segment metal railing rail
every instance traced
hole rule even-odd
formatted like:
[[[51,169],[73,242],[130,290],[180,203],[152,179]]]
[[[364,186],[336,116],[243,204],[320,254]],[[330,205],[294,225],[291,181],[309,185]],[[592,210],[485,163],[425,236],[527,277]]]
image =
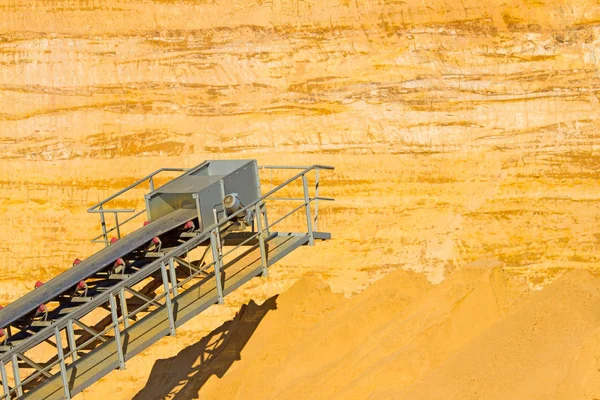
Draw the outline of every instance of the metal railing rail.
[[[0,356],[0,376],[4,390],[3,399],[10,399],[12,395],[22,396],[26,385],[42,376],[48,377],[51,369],[60,366],[59,371],[55,375],[60,374],[63,382],[65,398],[70,399],[66,368],[68,357],[74,363],[78,358],[78,353],[91,343],[103,339],[108,332],[113,331],[120,360],[120,367],[124,368],[124,360],[119,336],[129,328],[129,319],[152,306],[166,306],[168,311],[171,335],[176,334],[171,303],[188,282],[212,267],[213,272],[204,278],[215,278],[218,295],[218,303],[222,305],[224,294],[219,271],[225,258],[252,240],[258,240],[254,246],[260,248],[263,276],[267,275],[267,263],[265,249],[265,242],[270,234],[270,229],[304,207],[306,215],[308,244],[313,246],[315,232],[310,213],[310,202],[330,201],[334,199],[319,196],[309,197],[307,174],[314,170],[334,170],[332,166],[314,165],[306,168],[256,200],[210,227],[105,291],[40,331]],[[272,223],[268,223],[266,216],[265,201],[297,179],[302,179],[304,195],[303,203]],[[258,230],[224,254],[220,248],[220,231],[238,216],[249,210],[255,211]],[[52,338],[56,341],[57,359],[43,368],[38,369],[21,382],[18,362],[20,357],[24,361],[24,353],[34,347]],[[213,261],[192,273],[185,279],[178,282],[175,275],[175,259],[184,255],[207,240],[208,238],[213,251]],[[83,343],[77,345],[73,336],[73,326],[83,324],[78,320],[108,302],[112,317],[112,323],[103,330],[94,334]],[[162,278],[164,292],[146,301],[134,311],[127,311],[124,292],[159,271]],[[8,387],[7,364],[12,364],[14,386]],[[68,340],[68,351],[64,354],[60,333],[64,330]],[[120,318],[115,297],[119,297],[122,312]],[[102,206],[102,202],[91,208]]]
[[[116,230],[117,239],[121,239],[121,227],[146,212],[145,208],[139,211],[135,214],[136,209],[104,209],[105,204],[113,200],[147,181],[149,182],[149,192],[155,191],[154,177],[163,172],[187,172],[192,168],[160,168],[105,199],[94,205],[87,210],[88,213],[98,213],[100,218],[102,233],[91,240],[92,243],[104,243],[105,247],[109,245],[108,235]],[[273,170],[306,170],[311,166],[286,166],[266,165],[264,166],[259,166],[258,169]],[[115,224],[112,228],[108,229],[106,223],[106,214],[113,214]],[[316,231],[318,224],[318,198],[315,202],[315,210],[313,223]],[[315,190],[315,197],[318,197],[319,183],[319,169],[316,169]],[[119,220],[119,213],[135,213],[134,215],[121,222]],[[273,198],[269,201],[276,201],[305,200],[301,198]],[[272,186],[272,174],[271,176],[271,188]]]
[[[146,211],[145,209],[137,213],[125,221],[120,223],[119,222],[118,213],[134,213],[136,209],[104,209],[105,204],[111,201],[134,188],[148,181],[150,193],[155,190],[154,179],[156,175],[165,172],[185,172],[190,170],[190,168],[161,168],[133,183],[123,189],[94,205],[87,210],[88,213],[97,213],[100,215],[102,234],[92,239],[92,243],[104,243],[107,247],[109,243],[108,234],[116,230],[117,232],[117,236],[120,240],[121,236],[120,227]],[[107,231],[105,213],[113,213],[115,221],[115,226]],[[103,237],[103,241],[99,239]]]
[[[316,230],[318,230],[318,224],[319,196],[318,196],[320,181],[320,177],[319,170],[325,168],[317,168],[315,174],[315,210],[313,222],[314,228]],[[284,166],[267,165],[257,167],[261,169],[275,170],[305,170],[311,167],[309,166]],[[305,200],[300,198],[272,198],[271,201],[290,201]],[[273,179],[272,172],[270,177],[271,183],[271,189],[273,186]],[[323,198],[324,201],[328,201],[333,199]]]

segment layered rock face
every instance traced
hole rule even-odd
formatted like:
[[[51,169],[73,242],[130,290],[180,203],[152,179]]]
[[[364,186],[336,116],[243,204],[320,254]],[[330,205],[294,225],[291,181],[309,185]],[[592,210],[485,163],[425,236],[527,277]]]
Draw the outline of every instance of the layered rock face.
[[[301,0],[245,1],[59,1],[32,2],[0,0],[0,302],[5,304],[31,290],[36,279],[46,280],[69,267],[74,257],[87,257],[99,248],[88,240],[100,233],[98,216],[84,213],[88,207],[161,166],[192,166],[206,159],[255,158],[262,164],[332,164],[337,171],[323,176],[323,193],[338,200],[321,208],[321,229],[331,231],[336,239],[313,249],[302,249],[276,266],[267,281],[256,280],[180,331],[177,341],[167,338],[85,394],[101,398],[119,382],[118,396],[129,399],[143,387],[154,360],[185,348],[230,317],[250,298],[260,302],[287,288],[307,271],[321,275],[336,292],[357,293],[395,269],[415,270],[437,284],[451,272],[483,256],[494,256],[510,276],[521,276],[533,287],[545,285],[566,268],[597,269],[600,246],[600,107],[600,3],[585,1],[395,1]],[[118,204],[134,208],[143,205],[141,189]]]

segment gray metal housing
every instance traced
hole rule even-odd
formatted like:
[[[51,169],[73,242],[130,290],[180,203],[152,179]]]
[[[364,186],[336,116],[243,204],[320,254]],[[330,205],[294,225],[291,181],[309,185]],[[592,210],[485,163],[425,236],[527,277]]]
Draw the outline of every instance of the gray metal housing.
[[[224,197],[230,193],[236,192],[243,204],[250,204],[261,196],[257,161],[253,160],[209,160],[190,170],[176,179],[145,195],[146,207],[149,221],[154,221],[179,209],[198,209],[200,229],[217,223],[227,216],[222,204]],[[215,220],[215,210],[217,215],[217,220]]]

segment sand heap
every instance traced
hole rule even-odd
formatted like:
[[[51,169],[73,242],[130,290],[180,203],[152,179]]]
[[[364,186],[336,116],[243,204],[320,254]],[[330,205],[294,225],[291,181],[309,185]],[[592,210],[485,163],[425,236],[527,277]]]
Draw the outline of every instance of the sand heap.
[[[487,260],[456,271],[440,285],[432,285],[419,274],[398,270],[363,292],[348,300],[334,293],[316,276],[305,277],[277,299],[277,309],[266,315],[241,353],[241,358],[220,378],[212,376],[199,392],[199,398],[256,399],[481,399],[592,399],[600,396],[600,279],[585,271],[569,271],[541,292],[533,292],[518,280],[505,274],[501,267]]]

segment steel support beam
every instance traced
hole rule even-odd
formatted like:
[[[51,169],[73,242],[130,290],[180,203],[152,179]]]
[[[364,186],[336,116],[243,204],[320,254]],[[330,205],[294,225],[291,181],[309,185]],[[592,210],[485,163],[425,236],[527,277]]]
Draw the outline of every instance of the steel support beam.
[[[159,307],[163,305],[161,304],[155,300],[133,289],[126,287],[122,288],[128,292],[142,300],[155,306]]]
[[[175,267],[174,263],[174,259],[172,256],[169,260],[169,270],[170,280],[173,291],[173,297],[179,296],[178,295],[178,280],[177,282]]]
[[[161,264],[161,275],[162,277],[165,296],[165,305],[166,305],[169,322],[170,336],[176,336],[176,329],[173,314],[173,307],[171,301],[171,296],[167,274],[166,266],[163,261]]]
[[[219,182],[219,184],[221,195],[221,199],[224,199],[226,195],[225,190],[224,182],[222,178]],[[227,218],[228,216],[227,210],[223,207],[223,218]],[[215,218],[215,223],[217,223],[219,222],[218,218]]]
[[[60,336],[60,332],[58,328],[54,329],[55,334],[55,338],[57,345],[57,354],[60,367],[60,372],[64,391],[65,399],[70,400],[71,396],[68,381],[65,362],[64,357],[62,344],[62,340]]]
[[[263,278],[268,276],[268,265],[267,256],[265,248],[264,233],[262,223],[262,215],[260,203],[255,206],[255,218],[257,222],[257,231],[260,253],[261,257],[262,273]]]
[[[51,374],[40,365],[29,358],[23,354],[19,354],[19,358],[27,364],[38,371],[42,374],[48,378],[52,377],[52,374]]]
[[[126,330],[129,326],[128,310],[126,302],[125,293],[124,288],[121,288],[119,292],[119,296],[121,312],[123,319],[124,327]]]
[[[16,392],[19,397],[23,396],[23,389],[21,385],[20,373],[18,363],[18,358],[16,352],[12,357],[12,361],[13,375],[15,384]]]
[[[115,224],[118,239],[121,239],[121,235],[119,223],[118,217],[118,213],[116,212],[114,212]]]
[[[262,212],[264,219],[264,227],[267,233],[267,235],[269,235],[271,234],[270,230],[270,226],[268,222],[267,214],[266,205],[267,204],[263,203],[261,205]]]
[[[306,216],[308,232],[309,246],[314,246],[314,234],[312,224],[311,212],[310,207],[310,200],[309,196],[308,181],[305,173],[302,177],[304,196]]]
[[[72,322],[74,323],[94,337],[99,338],[97,339],[105,343],[108,339],[107,338],[84,323],[76,319],[73,319]]]
[[[104,244],[106,248],[108,245],[108,241],[106,225],[105,217],[103,209],[103,208],[102,204],[99,208],[101,223],[102,235],[104,239]]]
[[[223,288],[221,280],[221,266],[222,261],[220,256],[218,247],[219,243],[218,232],[218,228],[216,228],[211,232],[210,239],[214,263],[214,271],[218,296],[218,304],[223,304]]]
[[[315,174],[316,183],[315,184],[315,207],[314,226],[314,230],[318,232],[318,212],[319,198],[318,194],[319,190],[319,173],[320,171],[317,167]]]
[[[72,362],[73,362],[77,361],[78,357],[76,348],[77,348],[75,337],[74,335],[73,322],[72,320],[69,320],[66,327],[67,331],[67,336],[69,348],[72,353]]]
[[[0,362],[0,371],[4,393],[4,399],[10,399],[10,389],[8,383],[8,377],[5,364],[4,362]]]
[[[110,293],[109,299],[113,324],[115,345],[116,345],[119,359],[119,369],[124,370],[125,368],[125,362],[123,352],[121,337],[121,333],[119,327],[117,310],[115,296],[113,293]]]
[[[181,265],[190,269],[190,275],[192,274],[191,270],[197,273],[202,273],[205,275],[209,275],[206,272],[193,266],[188,262],[178,257],[174,257],[175,262],[176,261]],[[206,250],[201,259],[202,260],[203,260],[207,252]],[[211,247],[207,247],[207,251],[209,248]]]

